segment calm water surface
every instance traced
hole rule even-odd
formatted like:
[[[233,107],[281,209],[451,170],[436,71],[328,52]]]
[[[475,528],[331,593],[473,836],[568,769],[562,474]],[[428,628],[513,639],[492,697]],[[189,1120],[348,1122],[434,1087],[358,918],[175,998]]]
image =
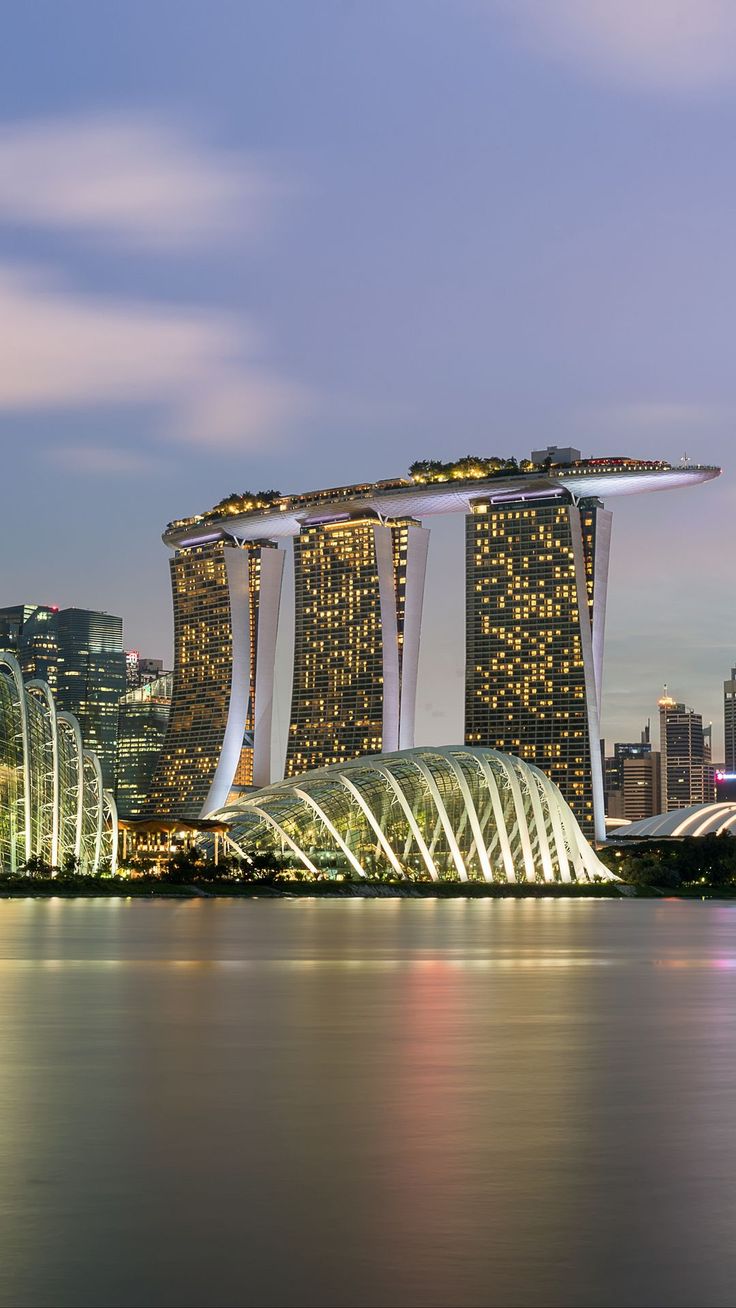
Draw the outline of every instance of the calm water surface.
[[[736,906],[673,902],[187,902],[0,901],[0,1304],[12,1305],[731,1305],[736,1294]]]

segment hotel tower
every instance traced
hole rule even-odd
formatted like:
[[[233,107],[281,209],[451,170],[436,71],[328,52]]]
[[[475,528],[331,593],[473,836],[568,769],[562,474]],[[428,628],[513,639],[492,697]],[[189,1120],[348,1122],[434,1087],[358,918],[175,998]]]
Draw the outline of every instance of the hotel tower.
[[[429,461],[412,465],[411,477],[283,496],[274,491],[230,496],[209,512],[169,523],[163,539],[174,552],[172,563],[176,649],[171,719],[148,805],[148,813],[200,817],[222,806],[234,784],[261,786],[269,782],[275,646],[285,542],[292,540],[295,584],[292,695],[285,763],[286,776],[367,755],[409,749],[414,745],[414,719],[428,536],[424,520],[443,513],[463,514],[466,522],[466,651],[465,742],[517,755],[540,768],[559,788],[586,833],[605,835],[600,729],[603,646],[611,516],[602,503],[608,497],[692,486],[718,476],[720,469],[617,457],[584,459],[578,450],[549,447],[525,461],[465,458],[451,464]]]
[[[506,503],[476,502],[466,520],[466,655],[465,742],[488,746],[534,763],[560,788],[584,831],[603,840],[606,829],[594,817],[604,813],[600,718],[603,646],[611,516],[596,500],[575,504],[564,493],[554,497],[512,500]]]
[[[175,670],[169,723],[145,810],[150,815],[196,818],[224,804],[233,784],[262,785],[269,783],[275,644],[284,555],[271,541],[238,542],[221,538],[206,540],[177,550],[170,562],[174,617]]]
[[[294,542],[295,592],[295,637],[292,703],[286,762],[286,776],[365,755],[391,751],[413,745],[415,704],[422,605],[429,533],[414,521],[406,520],[384,525],[370,517],[306,525]]]

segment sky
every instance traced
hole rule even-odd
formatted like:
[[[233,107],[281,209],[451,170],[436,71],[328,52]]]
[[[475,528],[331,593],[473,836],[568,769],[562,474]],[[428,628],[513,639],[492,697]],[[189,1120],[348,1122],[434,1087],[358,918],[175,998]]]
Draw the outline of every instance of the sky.
[[[403,475],[414,458],[493,454],[522,456],[547,443],[574,444],[590,455],[621,454],[719,464],[724,476],[700,488],[611,501],[614,517],[604,691],[604,727],[607,741],[636,739],[667,681],[670,692],[713,719],[716,758],[722,746],[721,684],[736,660],[736,618],[728,540],[736,501],[733,473],[735,256],[736,4],[724,0],[277,0],[36,1],[6,8],[0,60],[0,437],[2,468],[0,603],[36,602],[99,608],[123,615],[126,646],[169,662],[173,640],[166,551],[159,538],[167,520],[205,509],[231,491],[274,487],[284,492]],[[462,736],[462,521],[434,519],[418,704],[418,743],[452,743]],[[289,712],[283,648],[276,717],[282,732]]]

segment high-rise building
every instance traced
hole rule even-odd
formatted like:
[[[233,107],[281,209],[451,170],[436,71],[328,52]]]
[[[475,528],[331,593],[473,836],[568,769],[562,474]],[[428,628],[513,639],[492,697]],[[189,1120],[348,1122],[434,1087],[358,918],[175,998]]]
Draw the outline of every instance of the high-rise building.
[[[115,796],[119,815],[124,818],[133,818],[142,815],[150,788],[156,763],[161,752],[169,718],[172,693],[173,673],[167,672],[155,679],[148,680],[128,691],[119,699],[116,780]]]
[[[176,552],[170,562],[174,612],[175,660],[172,701],[167,732],[154,774],[145,813],[195,819],[224,804],[233,785],[263,785],[269,782],[275,646],[284,554],[270,540],[254,541],[239,545],[227,537],[206,538]]]
[[[114,791],[118,701],[125,688],[125,657],[122,645],[122,619],[106,613],[75,608],[61,609],[52,606],[20,605],[0,610],[0,645],[15,652],[26,679],[45,680],[53,690],[58,708],[70,712],[78,719],[86,744],[98,756],[106,789]]]
[[[286,764],[287,776],[365,755],[391,751],[413,744],[419,638],[429,533],[411,519],[384,525],[371,517],[306,525],[294,542],[295,578],[295,635],[293,689]]]
[[[55,691],[59,654],[56,624],[58,607],[32,604],[24,604],[0,609],[0,648],[13,652],[18,659],[25,678],[37,678],[45,681]]]
[[[58,648],[55,695],[59,707],[74,714],[81,726],[83,737],[99,759],[105,787],[114,792],[118,715],[118,702],[125,689],[125,658],[122,642],[122,619],[107,613],[68,607],[56,612],[54,623]]]
[[[614,754],[604,758],[605,813],[609,817],[626,817],[624,792],[625,784],[625,764],[627,760],[639,761],[650,756],[652,752],[650,737],[650,725],[648,721],[638,742],[615,742],[614,747]],[[637,783],[647,787],[650,783],[652,769],[643,766],[640,770],[633,769],[629,776],[638,778]],[[657,784],[655,803],[659,803],[659,784]],[[630,786],[630,807],[634,792],[631,788],[633,781]],[[659,810],[653,807],[652,815]],[[637,809],[642,805],[637,803]]]
[[[705,802],[709,790],[705,773],[706,758],[702,716],[669,696],[665,686],[665,692],[658,702],[660,718],[661,789],[660,812],[666,812]]]
[[[596,500],[575,504],[570,496],[558,494],[502,503],[476,502],[466,520],[466,667],[465,742],[492,747],[534,763],[558,786],[586,833],[606,838],[600,741],[600,706],[603,642],[611,516]]]
[[[138,650],[130,650],[125,653],[126,665],[126,689],[131,690],[141,686],[162,676],[164,672],[162,660],[142,657]]]
[[[650,750],[646,753],[630,755],[622,759],[622,785],[621,792],[622,806],[619,816],[633,822],[654,816],[660,811],[661,779],[659,753]]]
[[[723,683],[724,703],[725,773],[736,773],[736,667],[732,667],[730,678]]]

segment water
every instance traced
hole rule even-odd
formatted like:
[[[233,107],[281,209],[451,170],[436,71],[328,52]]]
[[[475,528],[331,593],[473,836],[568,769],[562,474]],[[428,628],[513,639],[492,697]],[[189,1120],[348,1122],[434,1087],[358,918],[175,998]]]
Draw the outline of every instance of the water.
[[[290,902],[0,901],[0,1305],[652,1305],[731,1305],[736,1284],[736,906],[668,901]]]

